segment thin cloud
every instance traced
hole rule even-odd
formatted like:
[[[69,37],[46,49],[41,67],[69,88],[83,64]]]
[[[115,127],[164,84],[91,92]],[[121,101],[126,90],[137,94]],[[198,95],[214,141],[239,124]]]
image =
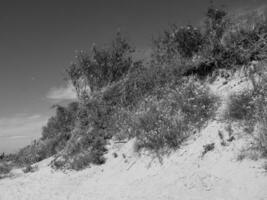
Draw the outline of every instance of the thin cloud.
[[[68,82],[66,85],[58,87],[55,87],[51,88],[46,97],[51,100],[61,101],[66,100],[72,100],[77,99],[77,97],[75,89],[71,83],[72,82]]]
[[[13,140],[22,139],[30,138],[30,136],[12,136],[8,137],[9,140]]]
[[[48,117],[49,116],[33,115],[21,114],[17,114],[17,115],[7,118],[0,118],[0,152],[4,151],[7,152],[11,152],[29,144],[33,140],[39,138],[41,135],[42,127],[46,124]]]

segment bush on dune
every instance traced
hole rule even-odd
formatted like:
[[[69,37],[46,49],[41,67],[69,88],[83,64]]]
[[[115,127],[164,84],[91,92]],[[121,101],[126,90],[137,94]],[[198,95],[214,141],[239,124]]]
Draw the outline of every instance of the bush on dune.
[[[110,84],[118,81],[124,77],[128,72],[133,63],[131,55],[134,51],[125,38],[118,32],[114,40],[109,48],[101,49],[100,50],[95,47],[94,46],[91,55],[84,52],[80,52],[76,57],[76,62],[67,69],[68,76],[72,82],[77,91],[78,95],[80,95],[83,89],[81,83],[80,85],[80,80],[83,79],[85,80],[87,86],[89,86],[92,91],[96,91]]]
[[[7,175],[11,170],[13,168],[11,166],[4,162],[1,162],[0,165],[0,178],[3,176]]]
[[[208,10],[205,17],[205,24],[201,27],[194,27],[190,25],[183,27],[178,27],[173,25],[170,30],[164,32],[163,36],[160,37],[154,41],[154,52],[153,54],[154,62],[162,64],[169,64],[171,63],[180,64],[179,71],[184,75],[190,75],[195,74],[201,76],[206,76],[210,73],[217,68],[223,68],[227,66],[224,63],[225,58],[225,54],[227,54],[227,50],[226,50],[221,42],[224,33],[227,28],[228,22],[227,13],[222,9],[217,9],[211,6]]]
[[[51,117],[43,129],[42,138],[21,150],[16,157],[20,163],[31,163],[36,162],[53,155],[57,155],[53,163],[56,168],[66,167],[78,170],[82,169],[91,164],[101,164],[105,162],[104,156],[109,139],[113,137],[120,140],[136,137],[138,146],[155,151],[174,149],[178,148],[186,138],[196,130],[201,129],[214,114],[217,100],[200,81],[199,78],[205,78],[216,70],[232,70],[248,64],[253,60],[263,61],[266,54],[266,37],[267,29],[265,23],[260,23],[252,29],[239,29],[234,26],[226,12],[222,9],[217,9],[211,6],[206,13],[205,22],[202,27],[185,26],[180,28],[174,25],[161,36],[154,41],[154,50],[150,62],[134,61],[132,54],[134,50],[127,41],[119,32],[109,47],[101,49],[94,47],[90,54],[82,52],[77,55],[75,63],[67,68],[67,75],[76,90],[79,102],[73,103],[65,107],[57,105],[55,116]],[[262,89],[255,92],[232,96],[228,114],[228,118],[232,120],[247,120],[251,116],[261,124],[265,131],[264,127],[266,112],[262,95],[266,89]],[[262,131],[262,136],[266,137],[265,132]],[[262,88],[266,88],[263,83]]]
[[[189,25],[185,27],[180,27],[179,29],[176,25],[172,25],[170,29],[170,30],[164,32],[164,34],[154,41],[154,51],[152,57],[153,55],[154,62],[162,64],[169,64],[174,62],[178,64],[180,60],[181,62],[181,58],[189,59],[191,58],[200,51],[204,42],[204,38],[200,31],[200,29]]]
[[[59,159],[56,158],[53,162],[53,166],[56,168],[65,168],[63,167],[79,170],[84,168],[91,164],[104,164],[105,160],[103,156],[107,151],[106,146],[107,142],[107,138],[105,137],[105,133],[98,130],[90,130],[86,132],[82,132],[77,130],[69,141],[64,149],[64,151],[59,154]]]
[[[200,27],[194,27],[190,25],[183,27],[171,26],[170,30],[165,31],[164,34],[154,41],[153,62],[159,63],[163,65],[174,63],[177,65],[181,64],[180,69],[184,75],[190,75],[195,74],[201,77],[205,77],[217,69],[221,69],[236,70],[236,68],[240,68],[244,65],[248,65],[251,61],[256,60],[261,61],[266,58],[267,51],[267,47],[266,43],[267,39],[267,35],[266,20],[256,18],[252,25],[247,22],[250,20],[244,19],[245,23],[242,24],[239,19],[229,15],[227,13],[224,9],[217,9],[213,6],[210,6],[206,12],[204,24]]]
[[[228,108],[225,114],[225,118],[229,119],[230,120],[248,120],[252,119],[254,111],[255,111],[255,107],[253,103],[253,92],[251,91],[245,91],[239,94],[234,94],[230,96],[230,100],[229,103]]]
[[[234,121],[242,122],[242,126],[244,126],[245,130],[254,136],[255,141],[256,139],[256,144],[255,148],[261,151],[263,156],[267,157],[267,82],[266,67],[266,63],[262,63],[262,74],[259,76],[261,77],[256,86],[253,90],[243,92],[239,94],[232,95],[230,99],[228,108],[225,117],[227,120]]]
[[[257,134],[257,140],[259,149],[262,151],[263,155],[263,156],[267,157],[267,73],[266,75],[267,66],[265,62],[264,65],[264,74],[262,74],[262,78],[259,83],[256,93],[257,94],[254,101],[255,103],[255,118],[259,128]]]
[[[32,144],[25,147],[20,150],[13,158],[16,164],[24,166],[38,162],[51,156],[61,151],[65,146],[68,140],[70,139],[72,131],[74,128],[77,121],[77,113],[79,109],[79,104],[76,102],[74,102],[69,104],[69,105],[65,107],[57,105],[53,107],[56,108],[56,114],[48,120],[47,125],[43,127],[42,136],[40,140],[36,140],[32,142]]]
[[[216,107],[216,97],[210,94],[206,88],[193,81],[187,81],[184,83],[181,82],[181,86],[176,86],[174,90],[168,87],[162,88],[164,96],[158,99],[155,96],[150,99],[145,101],[144,105],[141,106],[141,114],[137,114],[137,119],[133,130],[137,138],[138,146],[157,151],[164,149],[177,149],[181,144],[194,130],[202,128],[208,120],[212,118],[214,112]]]

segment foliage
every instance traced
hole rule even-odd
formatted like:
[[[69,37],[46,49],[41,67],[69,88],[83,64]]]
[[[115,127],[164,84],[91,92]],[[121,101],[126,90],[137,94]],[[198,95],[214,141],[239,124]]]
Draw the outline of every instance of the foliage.
[[[78,129],[80,130],[76,130],[72,137],[68,142],[62,153],[60,154],[64,159],[55,159],[52,165],[56,168],[61,168],[65,167],[78,170],[88,166],[90,164],[102,164],[106,161],[103,156],[107,149],[106,150],[107,139],[111,139],[106,137],[104,130],[96,129],[91,129],[86,131],[86,129],[82,130]]]
[[[29,145],[23,148],[15,155],[13,159],[15,163],[22,166],[32,164],[40,161],[61,151],[65,147],[67,142],[70,138],[73,130],[75,126],[77,119],[77,115],[79,108],[79,104],[76,102],[74,102],[65,107],[57,105],[53,107],[57,108],[56,109],[56,114],[48,120],[47,125],[43,127],[42,136],[39,140],[34,141]]]
[[[4,175],[8,174],[11,170],[13,168],[11,166],[4,162],[1,162],[0,165],[0,178]]]
[[[223,35],[227,26],[227,18],[226,20],[227,12],[223,9],[218,9],[211,5],[208,9],[206,13],[205,27],[206,39],[208,39],[211,43],[212,41],[210,40],[216,40],[212,42],[219,42]]]
[[[263,75],[262,73],[262,78],[256,90],[255,99],[254,97],[255,111],[254,118],[255,118],[259,128],[258,130],[257,137],[258,146],[261,151],[262,151],[263,155],[263,156],[267,157],[267,80],[266,67],[266,63],[264,63],[263,70],[265,71]]]
[[[103,100],[110,105],[115,106],[120,106],[124,107],[133,108],[147,96],[153,93],[157,88],[162,87],[168,83],[172,83],[179,80],[181,77],[182,72],[179,71],[181,68],[174,65],[169,65],[165,67],[154,63],[148,66],[144,66],[141,62],[136,62],[130,70],[129,73],[125,79],[112,85],[106,89],[103,93]]]
[[[228,105],[228,109],[225,114],[225,117],[229,119],[230,120],[248,120],[252,119],[253,113],[254,113],[255,107],[253,103],[253,93],[250,91],[246,91],[239,94],[234,94],[230,96],[229,104]]]
[[[166,30],[163,35],[154,41],[154,45],[153,62],[163,65],[174,63],[180,68],[184,75],[189,75],[196,74],[202,76],[206,76],[218,68],[235,69],[244,65],[248,65],[251,61],[256,60],[261,61],[266,59],[267,49],[267,35],[266,20],[262,20],[255,21],[253,25],[245,24],[241,26],[241,22],[233,17],[231,18],[224,9],[218,9],[211,5],[208,9],[205,16],[205,22],[203,26],[199,27],[188,26],[179,28],[175,25],[171,26],[170,30]]]
[[[181,83],[181,86],[175,89],[163,87],[161,93],[163,93],[161,98],[152,97],[151,99],[147,99],[145,104],[141,106],[141,114],[138,114],[135,126],[133,130],[135,133],[139,147],[144,147],[153,150],[158,151],[165,148],[170,149],[178,148],[185,139],[196,129],[200,129],[212,116],[216,106],[216,98],[209,94],[207,89],[202,87],[196,83],[189,81],[190,82]]]
[[[243,27],[229,31],[225,36],[224,38],[224,42],[225,48],[227,48],[229,53],[231,56],[230,60],[232,64],[241,65],[245,65],[252,61],[256,60],[261,61],[266,59],[267,47],[266,43],[267,41],[267,27],[266,22],[262,21],[264,22],[259,22],[252,27],[254,28]]]
[[[23,172],[26,173],[30,173],[35,172],[38,168],[38,166],[33,166],[29,164],[24,168]]]
[[[215,143],[209,143],[211,144],[207,144],[203,146],[203,150],[204,149],[201,156],[203,158],[209,151],[213,151],[215,147]]]
[[[22,166],[35,163],[40,161],[48,157],[49,153],[46,151],[48,150],[46,147],[45,143],[39,140],[39,141],[36,140],[29,145],[21,149],[16,155],[14,159],[15,163],[18,165]]]
[[[100,50],[95,47],[93,47],[92,55],[88,55],[87,53],[83,52],[76,56],[76,62],[67,69],[68,76],[72,82],[76,89],[79,96],[82,89],[81,79],[85,79],[87,86],[88,84],[93,92],[109,84],[117,81],[124,77],[127,73],[133,62],[130,55],[133,51],[132,47],[129,44],[122,36],[119,31],[115,39],[112,43],[110,48]]]
[[[161,64],[167,63],[171,63],[173,61],[177,61],[182,58],[192,58],[194,54],[198,53],[201,48],[203,44],[204,39],[199,29],[190,25],[183,27],[178,28],[176,25],[172,25],[169,31],[165,31],[163,35],[154,41],[154,48],[155,48],[153,56],[155,61]]]
[[[63,150],[59,155],[63,156],[64,159],[55,160],[53,164],[56,168],[68,167],[74,169],[81,169],[89,165],[90,163],[95,164],[103,164],[105,160],[103,156],[106,152],[106,148],[107,140],[112,137],[112,127],[113,129],[112,117],[114,110],[113,108],[100,99],[96,98],[96,99],[93,98],[80,106],[77,116],[77,122],[75,129],[71,132],[71,136],[64,146]]]
[[[75,125],[75,121],[77,117],[77,113],[79,108],[79,104],[77,102],[73,102],[68,105],[68,107],[64,107],[59,105],[55,105],[54,108],[56,108],[56,112],[55,116],[50,118],[47,123],[47,124],[44,128],[43,126],[42,136],[42,140],[44,140],[54,138],[58,135],[63,134],[64,134],[64,138],[65,136],[67,141],[68,139],[68,135],[71,131]]]
[[[261,78],[256,86],[253,91],[247,91],[240,94],[236,94],[231,97],[227,113],[226,114],[226,119],[239,121],[244,122],[243,124],[246,130],[252,134],[256,140],[256,148],[261,151],[263,156],[267,156],[267,84],[266,67],[266,63],[263,63],[262,67],[263,67],[262,71]]]

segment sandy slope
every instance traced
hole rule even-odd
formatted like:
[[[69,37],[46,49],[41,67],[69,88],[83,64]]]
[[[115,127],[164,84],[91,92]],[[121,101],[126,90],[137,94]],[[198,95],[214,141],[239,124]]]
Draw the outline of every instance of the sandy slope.
[[[225,138],[229,137],[225,129],[226,124],[220,121],[220,115],[227,104],[227,98],[230,93],[246,86],[241,84],[235,80],[223,86],[220,80],[211,86],[211,90],[219,94],[222,98],[222,106],[218,111],[216,120],[211,121],[206,128],[192,137],[183,145],[181,149],[161,159],[156,156],[147,155],[146,151],[139,155],[134,152],[134,139],[125,144],[116,144],[112,142],[109,146],[109,152],[106,156],[108,162],[102,166],[95,166],[79,172],[70,171],[66,172],[52,170],[48,165],[51,159],[38,163],[39,169],[36,173],[23,174],[19,170],[12,172],[15,174],[13,177],[0,180],[0,200],[65,200],[69,199],[74,200],[143,200],[168,200],[166,199],[184,200],[267,200],[267,175],[262,168],[263,160],[256,161],[244,160],[241,162],[235,160],[243,146],[249,145],[250,138],[243,133],[237,130],[235,133],[236,140],[228,142],[226,146],[220,145],[221,141],[218,135],[219,129],[224,134]],[[207,152],[202,158],[203,146],[210,143],[215,143],[215,150]],[[113,155],[114,151],[119,155],[116,159]]]

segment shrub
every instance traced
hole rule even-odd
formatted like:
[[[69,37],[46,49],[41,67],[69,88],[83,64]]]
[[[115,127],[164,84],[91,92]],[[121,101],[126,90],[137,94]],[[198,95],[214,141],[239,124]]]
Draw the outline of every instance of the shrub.
[[[148,111],[140,116],[137,123],[136,130],[136,134],[139,145],[139,147],[144,147],[148,149],[158,151],[164,147],[173,149],[178,147],[187,136],[187,127],[183,124],[182,120],[177,119],[173,116],[164,116],[164,113],[156,108],[154,105]]]
[[[228,108],[225,114],[225,118],[229,119],[230,120],[249,120],[253,118],[253,115],[255,108],[253,101],[253,92],[251,91],[246,91],[239,94],[232,94],[229,101]]]
[[[0,178],[5,175],[9,173],[11,171],[12,167],[4,162],[1,162],[0,165]]]
[[[231,30],[224,36],[224,45],[228,52],[229,56],[228,61],[230,64],[241,65],[245,65],[249,64],[249,62],[256,60],[260,61],[266,59],[267,47],[266,43],[267,39],[266,35],[267,33],[267,29],[266,22],[259,22],[261,23],[254,24],[253,28],[244,27],[238,28],[235,27],[235,29]]]
[[[99,129],[105,129],[109,127],[110,125],[110,118],[112,115],[114,111],[114,107],[106,103],[107,102],[97,98],[89,101],[85,104],[83,106],[79,114],[80,127],[82,128],[86,128],[93,127]]]
[[[21,149],[20,150],[15,156],[14,161],[17,165],[22,166],[26,166],[40,161],[48,157],[49,155],[49,150],[44,142],[39,140],[40,141],[34,140],[31,144]]]
[[[254,117],[256,121],[258,124],[259,129],[258,130],[258,136],[257,134],[258,142],[258,146],[262,152],[263,154],[263,156],[267,157],[267,78],[266,71],[262,74],[262,78],[258,85],[256,89],[256,94],[254,99],[255,109],[255,113]],[[266,67],[265,65],[263,69],[266,70]]]
[[[79,103],[75,102],[71,102],[67,107],[65,107],[58,105],[54,105],[53,108],[56,108],[56,114],[48,120],[47,125],[43,127],[42,136],[42,140],[50,139],[55,137],[58,135],[62,134],[62,140],[68,140],[69,138],[69,133],[72,131],[75,124],[77,118],[77,114],[79,110]]]
[[[228,110],[226,114],[226,118],[230,120],[234,120],[243,122],[243,125],[248,132],[253,134],[256,141],[256,145],[253,149],[259,150],[263,156],[267,156],[267,98],[266,100],[267,94],[267,81],[266,74],[263,69],[261,76],[261,78],[258,83],[256,87],[253,91],[246,91],[240,94],[235,94],[231,96],[229,105]]]
[[[185,139],[192,133],[194,129],[200,129],[212,116],[216,106],[216,98],[209,94],[207,89],[191,81],[182,83],[180,87],[174,89],[168,88],[162,88],[161,91],[163,98],[157,98],[157,95],[146,100],[144,105],[141,105],[141,114],[137,114],[137,120],[133,129],[136,135],[139,147],[144,147],[149,149],[158,151],[162,149],[173,149],[178,148]]]
[[[110,48],[99,50],[95,47],[93,48],[92,55],[82,52],[76,57],[77,61],[67,69],[68,78],[71,80],[78,93],[78,96],[80,96],[83,89],[83,85],[81,85],[81,79],[84,79],[87,86],[89,86],[92,91],[96,91],[109,84],[117,81],[123,78],[127,73],[132,64],[132,59],[130,55],[133,51],[129,44],[122,36],[118,31],[115,39],[112,43]]]
[[[108,130],[113,133],[112,134],[115,140],[124,141],[129,139],[133,137],[132,133],[132,129],[134,122],[134,111],[132,110],[127,109],[123,108],[118,108],[118,109],[114,115],[113,116],[113,120],[112,118],[113,124],[112,129]]]
[[[228,24],[227,13],[224,9],[221,9],[215,8],[212,4],[208,9],[206,13],[205,26],[205,35],[209,42],[213,42],[213,45],[216,45],[217,42],[220,42],[220,40],[222,37],[226,29]],[[210,40],[215,40],[213,41]]]
[[[42,145],[46,148],[47,156],[48,157],[62,150],[65,146],[67,142],[70,138],[73,130],[76,124],[79,110],[80,110],[79,105],[80,104],[76,102],[72,102],[66,107],[61,106],[59,105],[55,105],[56,110],[56,114],[48,120],[47,125],[43,128],[41,141],[43,141],[44,145]]]
[[[207,144],[203,146],[203,150],[204,149],[201,156],[203,158],[209,151],[213,151],[215,147],[215,143],[209,143],[211,144]]]
[[[113,132],[112,132],[114,125],[112,117],[114,113],[114,108],[101,99],[95,96],[80,106],[77,116],[78,123],[76,123],[76,128],[72,131],[70,139],[66,143],[63,149],[60,153],[63,159],[56,158],[53,164],[54,167],[59,168],[65,167],[78,170],[78,169],[82,169],[90,164],[102,164],[106,161],[103,156],[106,152],[106,148],[107,140],[113,136]]]
[[[129,108],[131,109],[137,106],[143,99],[149,95],[153,94],[156,89],[163,87],[167,84],[175,84],[175,82],[179,82],[179,80],[182,76],[183,72],[181,66],[172,64],[164,66],[158,64],[152,63],[148,66],[144,66],[144,64],[140,62],[136,62],[130,70],[129,73],[125,79],[120,81],[109,87],[103,92],[103,100],[110,105],[115,106],[121,106],[125,108]]]
[[[23,170],[24,173],[30,173],[34,172],[39,168],[36,166],[33,167],[32,165],[28,164]]]
[[[65,107],[57,105],[53,106],[56,108],[56,114],[48,120],[47,125],[43,127],[42,136],[39,140],[36,140],[31,144],[23,148],[15,155],[13,159],[15,163],[21,166],[27,166],[40,161],[49,157],[61,151],[65,147],[67,142],[70,138],[73,130],[77,121],[77,114],[79,110],[79,105],[76,101],[71,103]]]
[[[167,63],[169,64],[173,62],[173,61],[177,63],[177,60],[179,63],[179,59],[181,59],[186,58],[184,59],[192,58],[194,54],[197,54],[202,47],[204,39],[199,29],[190,25],[183,27],[183,26],[179,28],[175,25],[172,25],[169,31],[165,31],[163,35],[156,40],[154,40],[154,48],[153,57],[156,62],[162,64]]]
[[[91,164],[102,164],[106,161],[103,156],[107,151],[106,147],[108,137],[107,139],[106,135],[105,130],[98,129],[94,129],[86,130],[87,129],[81,130],[82,129],[76,130],[72,137],[68,142],[62,153],[61,151],[61,158],[56,158],[53,162],[53,166],[56,168],[61,168],[65,167],[77,170],[82,169]]]
[[[209,89],[201,83],[193,79],[189,79],[189,81],[179,87],[180,91],[178,97],[181,101],[177,100],[180,104],[181,110],[185,115],[187,120],[190,124],[198,129],[199,129],[210,119],[214,116],[214,111],[216,110],[217,106],[218,99],[214,95],[210,94]]]

